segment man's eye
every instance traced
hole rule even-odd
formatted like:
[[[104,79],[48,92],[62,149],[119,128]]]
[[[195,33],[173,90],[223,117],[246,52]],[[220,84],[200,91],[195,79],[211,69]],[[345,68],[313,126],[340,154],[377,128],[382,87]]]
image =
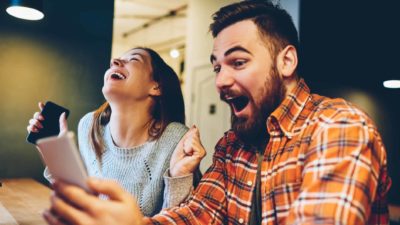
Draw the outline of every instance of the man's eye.
[[[237,60],[233,62],[233,64],[235,68],[243,66],[246,62],[247,61],[241,60]]]
[[[136,58],[130,58],[129,61],[140,61]]]

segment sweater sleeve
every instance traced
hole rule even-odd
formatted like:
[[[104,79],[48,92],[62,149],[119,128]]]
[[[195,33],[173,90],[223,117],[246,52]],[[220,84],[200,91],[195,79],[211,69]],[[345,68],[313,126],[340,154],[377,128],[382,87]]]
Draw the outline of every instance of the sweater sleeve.
[[[193,189],[193,174],[177,177],[170,177],[169,174],[169,168],[164,174],[163,176],[165,185],[164,192],[164,200],[162,208],[164,209],[179,205],[181,203],[185,201],[189,197],[191,192]]]

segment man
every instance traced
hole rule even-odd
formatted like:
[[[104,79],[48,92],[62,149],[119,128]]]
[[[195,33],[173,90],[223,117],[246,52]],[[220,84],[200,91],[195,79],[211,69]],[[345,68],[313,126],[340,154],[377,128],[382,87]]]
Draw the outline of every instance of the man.
[[[298,76],[298,41],[297,32],[289,15],[283,10],[265,1],[245,1],[223,7],[214,15],[211,30],[214,37],[214,46],[211,59],[216,75],[216,85],[222,100],[230,105],[232,112],[232,129],[224,134],[216,146],[212,165],[204,175],[199,185],[188,202],[179,207],[170,209],[152,218],[144,218],[143,223],[166,224],[367,224],[388,224],[388,213],[385,198],[391,182],[387,175],[386,154],[380,137],[374,124],[366,114],[351,104],[341,99],[331,99],[310,93],[305,81]],[[52,212],[45,213],[45,218],[53,225],[65,220],[75,224],[93,223],[98,224],[141,224],[140,214],[134,201],[118,185],[105,181],[92,181],[88,183],[96,192],[109,195],[112,201],[105,202],[85,194],[82,190],[63,184],[56,185],[57,194],[68,200],[69,204],[57,197],[53,197]]]

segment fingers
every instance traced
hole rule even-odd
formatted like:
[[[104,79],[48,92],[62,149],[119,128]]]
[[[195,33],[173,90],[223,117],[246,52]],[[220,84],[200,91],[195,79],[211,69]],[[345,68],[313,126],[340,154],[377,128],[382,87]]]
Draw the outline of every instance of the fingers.
[[[35,112],[32,119],[29,120],[29,125],[27,126],[27,130],[28,132],[32,132],[36,133],[37,132],[41,129],[43,128],[43,126],[41,122],[42,120],[43,122],[44,118],[41,114],[40,112]],[[39,102],[38,105],[41,111],[43,109],[44,105],[42,102]]]
[[[186,155],[191,156],[195,155],[201,157],[201,158],[204,157],[205,153],[204,147],[202,146],[200,138],[200,134],[198,129],[194,124],[189,131],[190,133],[185,140],[183,146],[184,151]]]
[[[41,130],[43,127],[43,126],[41,122],[42,121],[44,120],[43,116],[38,112],[35,112],[33,118],[29,120],[29,125],[27,127],[28,132],[38,132],[40,128]]]
[[[62,199],[56,196],[57,195],[52,195],[51,200],[51,211],[55,213],[49,216],[47,213],[47,215],[48,219],[53,222],[55,223],[53,224],[64,224],[63,221],[68,221],[68,224],[85,224],[84,221],[88,221],[88,216],[84,213],[80,211],[72,206],[68,204]],[[54,214],[58,215],[56,216],[58,217],[54,217]]]
[[[53,184],[54,189],[57,194],[58,195],[62,197],[75,206],[82,209],[89,211],[91,211],[92,206],[95,205],[95,202],[98,201],[98,198],[94,196],[87,193],[87,192],[80,188],[73,185],[70,185],[60,181],[56,180]]]
[[[66,113],[64,112],[60,115],[59,122],[60,131],[59,135],[61,135],[67,132],[68,130],[68,126],[66,118]]]
[[[43,216],[47,223],[51,225],[63,225],[66,224],[61,221],[61,219],[60,221],[58,217],[54,215],[48,210],[47,210],[43,212]]]
[[[101,180],[93,178],[88,179],[88,185],[94,192],[107,195],[111,200],[118,201],[124,201],[130,198],[130,194],[129,194],[123,190],[121,186],[116,182],[111,180]]]

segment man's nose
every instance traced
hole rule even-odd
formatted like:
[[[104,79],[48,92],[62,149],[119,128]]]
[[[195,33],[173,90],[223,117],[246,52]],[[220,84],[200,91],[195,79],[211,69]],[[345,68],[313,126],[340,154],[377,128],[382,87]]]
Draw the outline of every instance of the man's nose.
[[[225,89],[231,87],[234,83],[234,79],[231,73],[228,71],[224,69],[220,69],[222,70],[217,74],[215,82],[216,86],[219,90]]]

